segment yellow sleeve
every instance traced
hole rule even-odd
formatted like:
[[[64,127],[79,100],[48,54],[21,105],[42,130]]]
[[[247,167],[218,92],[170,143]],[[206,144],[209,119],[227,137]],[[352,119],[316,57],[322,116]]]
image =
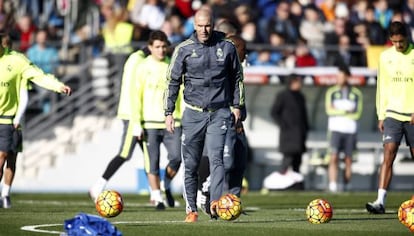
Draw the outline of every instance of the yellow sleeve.
[[[141,84],[143,80],[142,76],[144,72],[145,66],[141,66],[144,64],[141,64],[137,66],[137,71],[139,71],[139,73],[135,73],[135,74],[131,79],[130,93],[131,99],[131,121],[134,127],[134,130],[142,129],[141,125],[142,115],[142,109],[143,89],[143,85]]]
[[[29,65],[22,73],[22,79],[25,80],[29,80],[33,82],[39,86],[52,91],[59,92],[64,85],[64,84],[57,79],[54,75],[50,74],[45,74],[41,69],[36,66],[32,65]]]

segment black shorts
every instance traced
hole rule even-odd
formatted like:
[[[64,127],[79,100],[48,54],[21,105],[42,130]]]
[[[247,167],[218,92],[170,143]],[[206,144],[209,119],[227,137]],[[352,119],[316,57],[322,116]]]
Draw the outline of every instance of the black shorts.
[[[354,132],[354,134],[337,132],[333,130],[330,134],[330,152],[333,153],[338,154],[342,152],[347,156],[352,156],[354,151],[356,150],[357,136]]]
[[[7,152],[12,152],[16,153],[22,151],[22,145],[23,141],[22,137],[22,133],[21,129],[15,129],[13,125],[11,124],[0,124],[0,151]]]
[[[406,142],[407,146],[413,147],[414,145],[414,125],[412,125],[407,121],[403,122],[392,118],[386,118],[384,121],[384,130],[382,139],[384,144],[389,143],[395,143],[400,144],[403,136],[405,137]]]

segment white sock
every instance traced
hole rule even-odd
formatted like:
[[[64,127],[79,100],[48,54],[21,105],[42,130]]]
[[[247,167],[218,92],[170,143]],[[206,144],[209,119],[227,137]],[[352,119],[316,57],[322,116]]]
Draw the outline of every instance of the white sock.
[[[11,187],[10,185],[3,185],[1,195],[1,197],[4,197],[9,196]]]
[[[156,190],[152,190],[151,193],[151,198],[150,196],[151,200],[152,200],[156,202],[163,202],[163,199],[161,195],[161,191],[158,189]]]
[[[378,189],[378,196],[376,202],[383,205],[383,206],[385,205],[385,201],[387,192],[387,190],[383,189]]]
[[[97,182],[93,185],[92,190],[93,191],[99,194],[101,192],[104,190],[108,182],[107,180],[101,177],[101,178],[97,180]]]
[[[332,192],[336,192],[337,190],[337,183],[335,182],[329,182],[329,190]]]

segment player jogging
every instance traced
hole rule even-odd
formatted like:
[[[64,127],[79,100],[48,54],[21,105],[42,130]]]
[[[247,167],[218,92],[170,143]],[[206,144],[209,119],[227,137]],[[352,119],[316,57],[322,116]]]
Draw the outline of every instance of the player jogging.
[[[121,119],[123,123],[123,131],[120,149],[118,153],[111,160],[108,164],[103,174],[90,189],[89,192],[90,197],[95,201],[98,196],[105,188],[110,179],[123,164],[126,161],[130,159],[137,143],[138,143],[142,151],[142,141],[133,136],[133,127],[130,123],[131,111],[131,99],[130,90],[132,78],[136,76],[137,71],[136,69],[141,62],[149,53],[148,48],[145,48],[138,50],[130,55],[125,63],[123,72],[121,89],[119,102],[118,105],[117,118]]]

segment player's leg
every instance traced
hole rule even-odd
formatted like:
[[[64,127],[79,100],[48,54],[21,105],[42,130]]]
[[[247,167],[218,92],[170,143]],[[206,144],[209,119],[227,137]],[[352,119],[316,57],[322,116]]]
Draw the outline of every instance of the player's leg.
[[[22,132],[20,128],[13,130],[12,144],[12,148],[11,152],[8,153],[6,164],[4,171],[4,184],[2,190],[1,195],[3,202],[2,204],[3,208],[11,208],[10,192],[14,178],[16,169],[16,161],[18,153],[22,151],[23,141],[22,136]]]
[[[186,109],[184,112],[182,122],[182,153],[184,168],[184,191],[183,195],[186,203],[186,214],[187,212],[186,222],[192,222],[197,221],[197,207],[196,202],[198,182],[198,170],[203,150],[206,128],[208,117],[206,113],[197,111],[190,109]]]
[[[209,162],[206,149],[206,147],[204,144],[204,148],[202,156],[200,160],[200,162],[198,170],[198,182],[197,201],[197,205],[205,214],[210,215],[210,179]]]
[[[157,210],[165,210],[164,200],[161,194],[160,181],[160,169],[159,165],[160,159],[160,146],[162,141],[163,135],[163,130],[155,129],[145,129],[144,132],[144,159],[145,169],[148,177],[148,181],[150,186],[150,199],[154,204]]]
[[[3,199],[2,206],[4,208],[11,208],[11,206],[10,193],[15,174],[16,169],[16,165],[17,153],[13,152],[10,152],[7,157],[7,159],[4,171],[4,182],[1,194],[2,201]]]
[[[234,156],[233,155],[234,161],[234,166],[230,173],[228,177],[229,192],[236,195],[236,196],[240,197],[241,195],[242,186],[244,174],[247,164],[247,152],[248,154],[247,140],[245,135],[244,132],[243,133],[237,134],[234,146],[234,152],[233,150]]]
[[[365,205],[368,212],[376,214],[385,214],[385,202],[386,198],[387,190],[391,181],[393,170],[393,164],[397,154],[398,150],[403,134],[403,123],[394,119],[390,118],[386,118],[384,121],[384,126],[383,139],[384,155],[382,163],[380,169],[378,184],[378,192],[377,199],[373,202],[369,202]]]
[[[174,133],[170,133],[164,130],[164,135],[163,142],[166,148],[168,153],[167,157],[169,161],[166,167],[164,181],[164,187],[166,196],[167,204],[171,207],[175,207],[175,201],[172,195],[170,185],[172,180],[175,176],[179,169],[181,164],[181,127],[176,127]]]
[[[295,172],[300,173],[300,168],[302,161],[302,153],[293,153],[292,156],[292,170]]]
[[[350,184],[352,176],[352,169],[353,155],[356,150],[357,135],[356,134],[346,134],[345,139],[344,152],[345,156],[344,160],[345,164],[344,175],[344,190],[350,190]]]
[[[9,196],[11,185],[10,179],[11,179],[9,174],[6,166],[6,170],[4,173],[4,168],[11,157],[11,163],[13,163],[12,151],[14,150],[13,146],[14,142],[14,135],[16,130],[13,125],[5,124],[0,124],[0,181],[5,174],[4,184],[2,187],[2,196],[1,206],[4,208],[10,208],[11,204],[10,203],[10,196]]]
[[[117,171],[123,164],[126,161],[132,156],[135,146],[139,142],[142,148],[142,141],[139,141],[132,133],[133,129],[133,125],[129,125],[128,121],[124,120],[123,122],[124,126],[120,149],[117,155],[115,155],[107,165],[104,171],[102,176],[98,179],[90,189],[89,192],[90,197],[95,201],[98,196],[105,188],[107,184],[110,179]]]
[[[341,134],[337,132],[332,132],[327,136],[330,136],[330,142],[328,150],[330,157],[328,168],[328,173],[329,185],[328,187],[330,192],[336,192],[338,188],[337,185],[338,172],[339,154],[341,143]]]
[[[281,165],[279,169],[280,174],[286,174],[286,173],[291,165],[292,165],[292,161],[293,163],[292,157],[290,153],[282,153],[283,155],[282,161]]]
[[[207,129],[206,136],[206,140],[207,150],[209,159],[210,177],[211,182],[210,191],[210,212],[213,217],[217,215],[216,210],[218,200],[222,196],[225,178],[224,179],[225,173],[223,159],[223,154],[227,130],[225,127],[223,130],[223,124],[228,124],[231,122],[231,118],[230,109],[220,109],[210,114],[210,120]]]

